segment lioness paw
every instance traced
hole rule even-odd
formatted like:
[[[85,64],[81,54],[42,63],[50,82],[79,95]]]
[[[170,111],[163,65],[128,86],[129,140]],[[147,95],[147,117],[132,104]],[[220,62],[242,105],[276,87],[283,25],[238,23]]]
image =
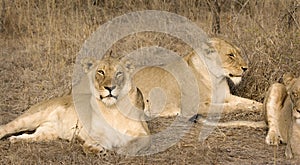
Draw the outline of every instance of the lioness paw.
[[[285,156],[289,159],[292,159],[293,157],[293,153],[290,145],[287,145],[285,152]]]
[[[24,134],[22,135],[16,136],[12,136],[7,139],[11,142],[9,143],[14,143],[22,141],[27,141],[27,142],[31,141],[35,141],[37,140],[33,140],[30,136],[31,135]]]
[[[281,135],[276,131],[274,130],[269,130],[269,131],[266,137],[266,143],[269,145],[276,145],[280,144],[280,141],[282,141]]]
[[[96,143],[88,144],[84,143],[86,144],[83,144],[83,150],[85,154],[105,154],[105,150],[104,149],[101,145]]]
[[[12,136],[7,139],[11,142],[9,143],[14,143],[18,141],[16,137],[14,136]]]

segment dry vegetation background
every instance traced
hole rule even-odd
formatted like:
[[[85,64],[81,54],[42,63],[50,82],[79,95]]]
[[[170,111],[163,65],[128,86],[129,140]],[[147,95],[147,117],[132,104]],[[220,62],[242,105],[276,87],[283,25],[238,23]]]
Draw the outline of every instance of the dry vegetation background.
[[[174,0],[130,0],[126,1],[110,0],[66,0],[62,1],[50,0],[1,0],[0,6],[0,124],[6,123],[22,113],[32,105],[40,101],[59,96],[68,92],[71,87],[72,69],[76,56],[86,38],[102,24],[117,16],[130,12],[148,9],[155,10],[162,10],[176,13],[186,17],[193,21],[210,36],[216,36],[212,31],[214,1]],[[23,143],[11,145],[5,140],[0,141],[0,164],[126,164],[130,163],[143,164],[229,164],[235,164],[239,163],[248,164],[296,164],[298,160],[285,160],[284,155],[284,146],[270,147],[264,144],[266,130],[246,128],[219,128],[206,140],[201,143],[196,139],[202,124],[195,124],[191,132],[179,143],[162,153],[143,157],[124,157],[111,152],[104,156],[84,155],[78,142],[57,141],[49,143]],[[289,71],[299,76],[300,62],[300,22],[299,1],[289,0],[219,0],[218,4],[220,8],[220,34],[217,35],[230,40],[243,49],[245,58],[249,60],[249,70],[241,84],[233,89],[234,94],[262,101],[266,90],[270,84],[280,80],[283,73]],[[185,44],[167,35],[154,33],[143,33],[126,37],[114,45],[111,49],[115,54],[123,54],[139,47],[153,45],[159,45],[171,49],[184,55],[189,49]],[[247,119],[258,120],[262,119],[261,113],[237,113],[224,116],[225,119]],[[150,122],[150,128],[157,131],[160,126],[169,122],[166,118]]]

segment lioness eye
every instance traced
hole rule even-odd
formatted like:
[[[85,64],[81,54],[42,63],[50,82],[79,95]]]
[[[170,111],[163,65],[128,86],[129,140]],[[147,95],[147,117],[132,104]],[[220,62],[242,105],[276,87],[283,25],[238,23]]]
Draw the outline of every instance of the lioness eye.
[[[116,77],[118,77],[122,75],[122,72],[117,72],[116,75]]]
[[[228,54],[230,57],[234,57],[236,56],[232,53]]]
[[[98,70],[97,72],[99,73],[97,74],[104,75],[104,71],[102,70]]]

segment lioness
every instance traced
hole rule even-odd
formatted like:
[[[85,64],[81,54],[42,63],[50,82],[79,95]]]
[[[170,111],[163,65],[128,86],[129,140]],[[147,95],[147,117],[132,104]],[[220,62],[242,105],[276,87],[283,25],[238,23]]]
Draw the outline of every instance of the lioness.
[[[300,158],[300,77],[294,78],[293,74],[288,73],[283,75],[283,84],[279,83],[272,84],[266,93],[263,107],[266,121],[260,121],[256,122],[250,121],[236,121],[221,123],[213,123],[202,119],[202,122],[208,125],[220,126],[222,127],[241,126],[245,126],[257,128],[261,128],[268,127],[268,132],[265,140],[267,144],[272,145],[277,145],[280,143],[286,143],[287,145],[285,153],[286,157],[289,158],[295,157]]]
[[[93,139],[89,131],[84,128],[76,113],[74,103],[72,96],[68,96],[57,98],[42,102],[33,106],[21,116],[5,125],[0,126],[0,139],[7,136],[12,143],[20,140],[35,141],[53,140],[58,138],[70,140],[75,136],[84,141],[83,148],[86,153],[97,153],[104,149],[112,149],[125,147],[136,138],[149,135],[148,127],[145,121],[131,119],[123,115],[118,109],[116,104],[127,96],[130,98],[132,104],[136,107],[142,110],[144,107],[143,97],[139,89],[133,86],[131,82],[131,78],[132,68],[117,61],[110,58],[106,58],[100,61],[92,60],[83,60],[82,64],[87,74],[89,85],[85,87],[91,89],[91,95],[85,107],[93,107],[95,111],[100,111],[102,118],[106,121],[96,121],[101,124],[100,128],[104,128],[97,131],[97,140]],[[10,136],[23,131],[35,131],[31,134],[24,133],[20,135]],[[147,146],[138,146],[136,152]],[[91,123],[92,125],[97,123]]]
[[[300,77],[295,78],[290,74],[285,74],[283,77],[284,84],[276,83],[271,86],[268,91],[266,95],[264,106],[266,113],[266,118],[268,125],[269,130],[266,139],[266,143],[270,145],[277,145],[281,142],[283,143],[287,143],[285,154],[287,158],[298,157],[300,156]]]
[[[211,74],[203,64],[198,56],[195,52],[192,52],[188,55],[184,57],[184,60],[195,75],[198,85],[200,97],[199,114],[203,114],[208,112],[210,106],[222,106],[225,113],[231,112],[237,110],[258,110],[262,108],[262,104],[253,100],[243,98],[230,94],[230,90],[225,78],[228,78],[236,84],[240,82],[244,72],[248,69],[248,65],[242,57],[240,49],[234,45],[222,39],[216,38],[211,38],[208,43],[212,49],[216,50],[219,56],[221,62],[220,67],[224,71],[221,76],[224,78],[221,81],[217,82],[219,86],[224,86],[224,93],[220,93],[220,95],[226,95],[223,105],[212,105],[213,85],[210,75]],[[149,110],[148,115],[159,116],[170,116],[179,115],[181,112],[181,98],[182,96],[180,87],[173,75],[163,68],[154,66],[145,68],[137,72],[134,76],[133,80],[135,83],[141,90],[145,98],[149,103]],[[159,109],[157,105],[159,101],[154,100],[158,98],[151,97],[151,89],[155,88],[161,88],[165,95],[166,101],[163,110],[156,110]]]

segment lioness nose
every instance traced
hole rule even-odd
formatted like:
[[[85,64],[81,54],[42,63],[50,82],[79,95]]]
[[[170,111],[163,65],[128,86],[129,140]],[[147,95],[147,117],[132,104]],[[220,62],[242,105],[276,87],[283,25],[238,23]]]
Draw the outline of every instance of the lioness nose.
[[[110,86],[112,87],[106,86],[104,88],[109,91],[110,91],[110,92],[116,88],[116,86]]]
[[[248,67],[241,67],[244,72],[247,71]]]

